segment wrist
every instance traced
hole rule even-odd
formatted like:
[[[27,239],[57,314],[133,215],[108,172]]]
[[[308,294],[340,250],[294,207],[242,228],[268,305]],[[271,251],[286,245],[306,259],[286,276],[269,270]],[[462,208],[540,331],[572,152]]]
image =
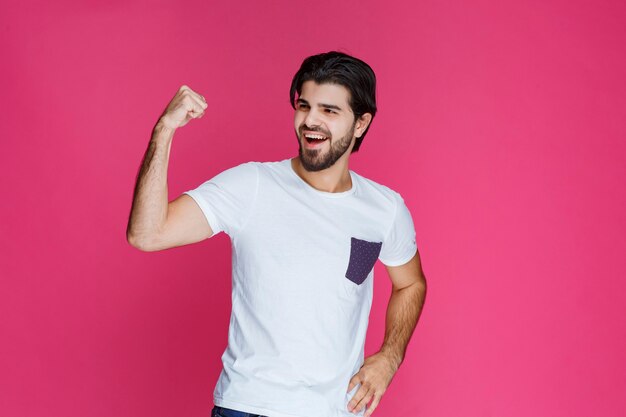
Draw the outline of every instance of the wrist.
[[[158,140],[159,141],[164,140],[168,141],[172,139],[176,128],[171,128],[163,119],[159,119],[154,127],[152,136],[154,140]]]
[[[399,369],[400,366],[402,362],[402,359],[396,354],[387,348],[386,347],[382,347],[379,351],[380,354],[387,359],[390,364],[394,369],[395,370]]]

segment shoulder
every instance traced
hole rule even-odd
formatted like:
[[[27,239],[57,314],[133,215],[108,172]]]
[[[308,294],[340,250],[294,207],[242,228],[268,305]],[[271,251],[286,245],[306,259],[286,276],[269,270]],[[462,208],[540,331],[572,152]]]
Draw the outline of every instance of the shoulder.
[[[259,162],[253,161],[245,162],[226,169],[222,171],[219,175],[237,176],[240,175],[248,175],[252,174],[257,175],[258,168]]]
[[[290,159],[286,159],[277,161],[253,162],[249,163],[255,165],[261,178],[267,178],[275,180],[280,179],[285,179],[290,177],[292,172],[293,172],[291,166]]]
[[[208,180],[205,182],[220,185],[226,185],[230,186],[234,184],[243,183],[256,182],[256,178],[258,177],[258,173],[257,162],[245,162],[220,171]]]
[[[227,177],[231,179],[255,179],[258,181],[269,179],[285,178],[289,177],[289,173],[290,169],[289,160],[275,161],[249,161],[232,167],[221,173],[220,176]]]
[[[253,164],[255,164],[259,169],[266,170],[275,170],[286,169],[286,168],[291,165],[288,165],[290,161],[289,159],[283,159],[285,160],[275,161],[266,161],[262,162],[254,161],[248,163]]]
[[[359,187],[363,196],[372,199],[380,201],[388,204],[394,208],[401,202],[403,201],[402,196],[396,191],[389,187],[373,180],[365,177],[353,171],[352,172],[359,183]]]

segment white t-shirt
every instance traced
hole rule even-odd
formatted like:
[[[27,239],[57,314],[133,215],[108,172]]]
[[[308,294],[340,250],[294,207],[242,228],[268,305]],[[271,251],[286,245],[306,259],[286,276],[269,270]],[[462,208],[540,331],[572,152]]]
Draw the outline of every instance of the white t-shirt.
[[[192,190],[186,191],[198,204],[215,234],[222,231],[230,235],[232,246],[232,308],[227,347],[222,356],[223,368],[214,391],[214,405],[271,417],[340,417],[355,416],[347,410],[347,404],[359,387],[347,392],[350,379],[363,365],[365,339],[373,293],[373,265],[377,259],[390,266],[402,265],[410,260],[417,251],[412,218],[401,196],[396,192],[350,171],[353,187],[346,192],[332,193],[316,190],[296,174],[289,159],[277,162],[248,162],[226,170]]]

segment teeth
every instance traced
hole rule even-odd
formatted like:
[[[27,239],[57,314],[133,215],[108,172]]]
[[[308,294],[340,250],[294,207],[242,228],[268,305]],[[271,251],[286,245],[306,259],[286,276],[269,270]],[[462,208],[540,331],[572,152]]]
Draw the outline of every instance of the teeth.
[[[322,135],[316,135],[308,134],[306,135],[305,136],[305,137],[313,139],[323,139],[326,137]]]

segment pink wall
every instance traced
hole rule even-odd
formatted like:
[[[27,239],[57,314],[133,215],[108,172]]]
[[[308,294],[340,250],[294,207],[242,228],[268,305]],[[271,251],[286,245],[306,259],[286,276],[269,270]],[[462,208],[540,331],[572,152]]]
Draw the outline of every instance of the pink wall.
[[[413,214],[429,290],[425,309],[404,362],[374,416],[622,416],[626,407],[626,191],[626,58],[626,7],[624,1],[430,1],[393,3],[373,1],[325,2],[172,2],[156,2],[2,2],[0,9],[0,102],[2,187],[0,261],[0,410],[1,416],[208,416],[228,327],[230,279],[229,239],[224,234],[198,244],[157,253],[143,253],[127,245],[125,233],[135,177],[154,122],[181,84],[187,84],[209,100],[208,114],[177,132],[171,155],[168,185],[171,199],[230,166],[250,160],[279,160],[297,153],[288,98],[289,80],[305,56],[337,48],[367,60],[378,74],[380,111],[350,168],[401,192]],[[382,341],[385,309],[391,284],[379,264],[366,354],[372,354]]]

